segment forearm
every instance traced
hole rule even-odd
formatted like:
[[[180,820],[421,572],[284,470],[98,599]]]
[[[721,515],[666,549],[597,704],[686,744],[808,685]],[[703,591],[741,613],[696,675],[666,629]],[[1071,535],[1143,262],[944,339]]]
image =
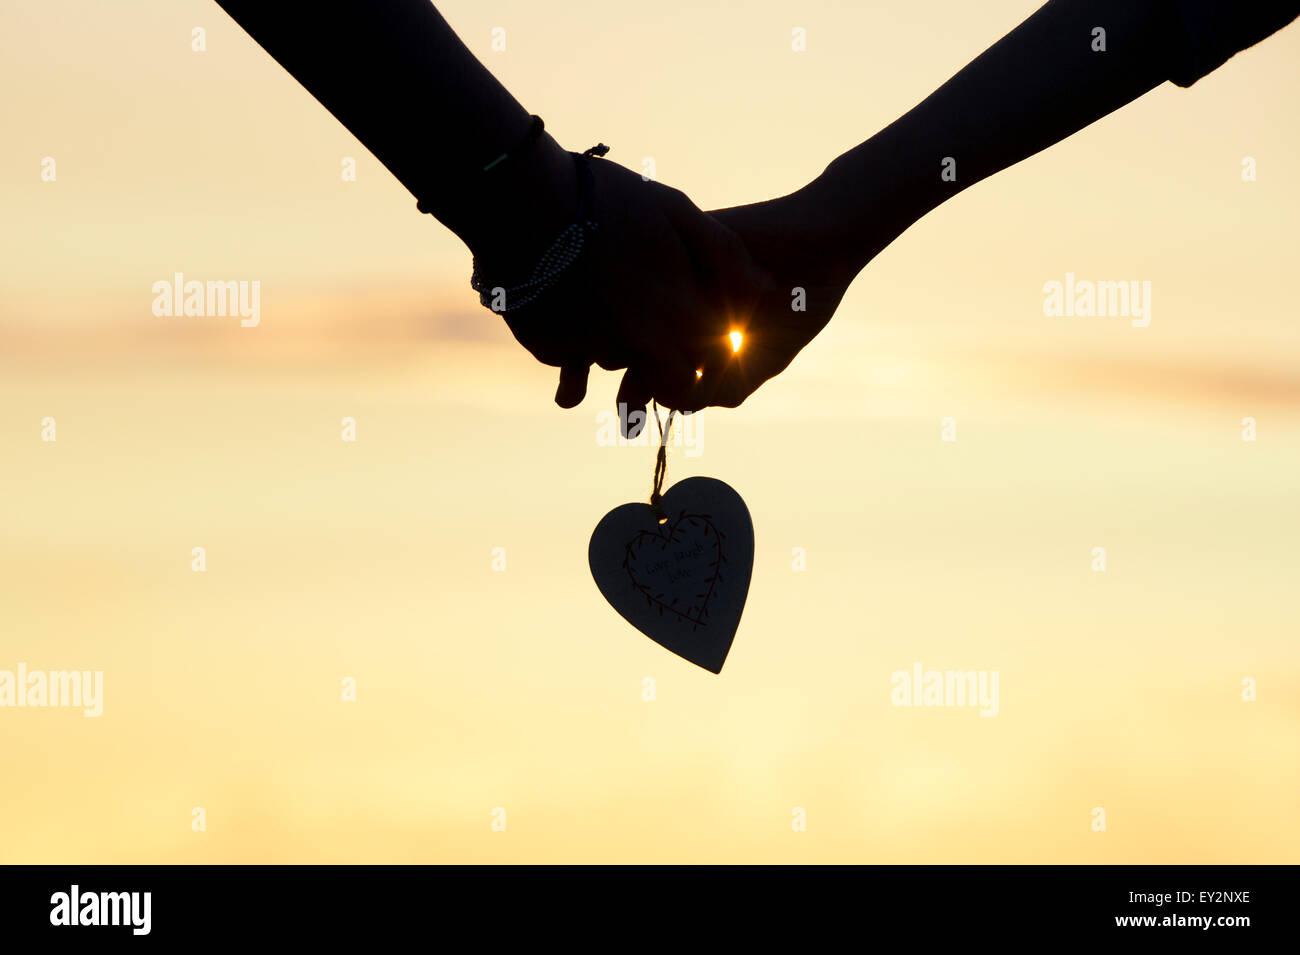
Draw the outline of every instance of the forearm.
[[[558,223],[572,216],[576,189],[571,158],[548,133],[528,151],[527,161],[483,172],[483,166],[518,143],[528,131],[530,114],[471,53],[428,0],[351,1],[321,8],[256,0],[217,0],[218,4],[378,158],[439,219],[476,251],[489,244],[504,220],[510,222],[520,243],[545,241]]]
[[[1162,0],[1052,0],[913,109],[865,143],[837,158],[809,189],[818,208],[836,210],[824,236],[855,272],[905,229],[949,197],[1000,170],[1050,146],[1145,93],[1167,79],[1177,24],[1171,4]],[[1093,30],[1105,29],[1105,52],[1093,51]]]

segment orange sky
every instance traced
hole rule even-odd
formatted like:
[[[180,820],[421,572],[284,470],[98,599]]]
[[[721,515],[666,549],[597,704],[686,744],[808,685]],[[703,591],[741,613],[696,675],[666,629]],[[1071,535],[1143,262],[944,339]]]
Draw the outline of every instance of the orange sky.
[[[468,289],[469,255],[318,105],[211,3],[5,3],[0,198],[0,447],[4,448],[0,589],[0,665],[104,670],[104,715],[0,708],[0,735],[13,785],[0,796],[0,862],[482,860],[1288,862],[1300,846],[1294,815],[1300,661],[1295,642],[1300,425],[1294,227],[1300,207],[1300,29],[1286,30],[1187,91],[1166,86],[1065,143],[961,195],[910,230],[859,278],[827,332],[742,408],[700,416],[701,455],[672,454],[668,482],[703,473],[731,482],[748,500],[758,543],[751,596],[728,665],[717,678],[669,655],[626,625],[599,597],[585,564],[588,533],[605,510],[647,494],[654,457],[649,447],[602,447],[597,438],[618,379],[598,371],[579,410],[555,409],[553,371],[530,360]],[[784,193],[903,112],[1034,9],[1034,2],[865,4],[438,4],[474,51],[572,149],[604,140],[629,167],[652,155],[659,175],[708,208]],[[1000,712],[892,707],[890,675],[915,664],[1000,672]],[[261,323],[153,315],[151,284],[179,270],[191,278],[260,281]],[[1152,282],[1153,322],[1043,315],[1043,283],[1077,278]],[[807,52],[789,50],[794,26],[808,29]],[[488,49],[493,26],[506,27],[507,51]],[[345,156],[358,158],[358,181],[339,178]],[[358,441],[340,441],[342,418],[357,420]],[[491,548],[506,548],[508,570],[491,571]],[[357,680],[357,703],[339,700],[344,678]],[[1089,569],[1097,545],[1110,555],[1104,574]],[[193,547],[206,547],[208,570],[191,571]],[[1107,808],[1107,832],[1089,829],[1096,806]],[[207,832],[191,831],[193,808],[207,809]],[[1244,417],[1258,421],[1257,441],[1240,440]],[[57,419],[57,442],[40,440],[45,417]],[[192,28],[206,29],[206,52],[191,51]],[[1257,680],[1258,700],[1242,702],[1242,679]]]

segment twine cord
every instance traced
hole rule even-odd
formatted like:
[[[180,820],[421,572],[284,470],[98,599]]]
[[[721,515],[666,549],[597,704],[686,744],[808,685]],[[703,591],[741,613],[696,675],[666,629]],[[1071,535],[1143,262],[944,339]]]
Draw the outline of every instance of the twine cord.
[[[669,409],[666,425],[660,418],[657,401],[651,401],[659,433],[660,440],[653,477],[652,492],[649,503],[661,524],[667,520],[667,516],[661,506],[663,482],[666,474],[667,457],[666,450],[667,440],[671,433],[673,419],[677,412],[673,409]]]

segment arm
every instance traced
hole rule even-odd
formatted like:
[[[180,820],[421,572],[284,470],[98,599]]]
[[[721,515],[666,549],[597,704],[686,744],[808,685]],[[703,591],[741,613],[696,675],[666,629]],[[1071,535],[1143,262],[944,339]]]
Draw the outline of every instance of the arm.
[[[839,250],[844,267],[858,271],[893,238],[951,196],[1065,138],[1157,86],[1169,77],[1176,25],[1171,3],[1125,0],[1052,0],[969,64],[916,107],[863,144],[837,158],[809,188],[809,196],[820,208],[837,210],[822,236]],[[941,162],[949,156],[954,160],[955,181],[941,179]],[[1093,29],[1105,29],[1105,52],[1093,51]]]
[[[750,317],[743,353],[718,392],[718,404],[737,405],[764,381],[780,372],[830,319],[853,277],[907,228],[954,194],[1048,147],[1133,100],[1169,78],[1186,87],[1245,48],[1290,22],[1300,10],[1300,0],[1258,0],[1249,4],[1228,0],[1051,0],[893,124],[832,162],[820,177],[796,193],[763,203],[715,211],[713,215],[740,235],[761,267],[774,277],[776,287]],[[795,285],[806,289],[807,311],[791,312],[790,291]],[[1105,29],[1105,51],[1094,50],[1094,28]],[[944,159],[954,160],[955,180],[941,177]]]
[[[556,402],[570,408],[583,400],[589,365],[628,369],[617,396],[621,410],[644,409],[652,396],[681,409],[704,406],[716,375],[697,381],[696,368],[714,367],[728,330],[725,317],[753,305],[750,290],[763,283],[744,243],[679,192],[602,159],[592,159],[581,183],[574,157],[546,133],[523,153],[496,164],[492,161],[524,139],[532,123],[529,114],[465,47],[428,0],[345,0],[322,10],[261,0],[218,0],[219,4],[345,126],[446,226],[469,246],[486,288],[517,286],[530,277],[541,256],[577,218],[581,191],[584,223],[593,224],[580,256],[540,296],[502,314],[514,335],[540,361],[562,368]]]
[[[316,8],[254,0],[217,0],[218,4],[389,169],[400,182],[477,255],[506,260],[511,267],[537,251],[574,217],[578,189],[571,156],[546,132],[528,151],[527,161],[505,162],[485,176],[482,167],[525,138],[531,116],[473,55],[428,0],[352,0]],[[493,227],[504,220],[513,223],[509,231]],[[511,245],[501,246],[507,232]]]

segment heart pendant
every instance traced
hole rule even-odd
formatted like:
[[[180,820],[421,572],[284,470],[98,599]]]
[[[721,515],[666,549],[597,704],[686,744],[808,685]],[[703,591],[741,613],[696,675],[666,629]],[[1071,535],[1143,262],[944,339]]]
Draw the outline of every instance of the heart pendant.
[[[610,511],[596,526],[589,545],[589,564],[598,589],[619,614],[661,646],[712,672],[719,673],[734,639],[749,588],[753,566],[754,538],[751,518],[741,495],[722,481],[705,477],[691,477],[671,487],[661,498],[661,507],[667,518],[663,523],[649,504],[629,502]]]

